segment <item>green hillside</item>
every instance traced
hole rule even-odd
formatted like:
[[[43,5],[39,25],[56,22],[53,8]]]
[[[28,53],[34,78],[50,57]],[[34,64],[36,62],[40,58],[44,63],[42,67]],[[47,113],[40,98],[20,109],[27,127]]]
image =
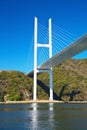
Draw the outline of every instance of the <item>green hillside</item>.
[[[3,71],[1,72],[0,73],[0,101],[4,101],[11,100],[11,101],[16,100],[20,100],[18,101],[23,100],[27,100],[32,99],[32,85],[33,87],[32,79],[28,77],[28,76],[23,73],[15,71]]]
[[[53,70],[53,78],[54,94],[54,99],[64,100],[64,101],[81,100],[87,100],[87,59],[81,60],[70,60],[72,59],[68,60],[59,66],[54,67]],[[48,86],[49,86],[49,78],[47,74],[44,73],[38,76],[39,81],[40,80],[45,84]],[[40,93],[39,96],[40,98]]]
[[[60,65],[60,66],[53,67],[53,82],[54,94],[54,98],[55,100],[72,101],[81,101],[86,100],[87,102],[87,59],[79,60],[74,60],[70,59],[68,60]],[[23,73],[16,71],[1,71],[0,74],[0,101],[15,100],[31,100],[33,96],[33,76],[28,74],[29,75],[26,75]],[[37,88],[38,99],[49,99],[49,75],[46,73],[42,73],[38,75],[38,90]]]

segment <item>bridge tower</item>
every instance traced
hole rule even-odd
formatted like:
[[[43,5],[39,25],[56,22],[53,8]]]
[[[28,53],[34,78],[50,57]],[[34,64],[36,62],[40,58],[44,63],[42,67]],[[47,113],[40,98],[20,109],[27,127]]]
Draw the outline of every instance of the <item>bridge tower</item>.
[[[34,83],[33,96],[33,100],[37,100],[37,73],[44,72],[48,72],[50,77],[50,95],[49,100],[53,100],[53,88],[52,73],[52,67],[49,69],[44,69],[46,70],[42,69],[39,69],[37,66],[37,57],[38,59],[37,55],[38,47],[44,47],[49,48],[49,58],[53,57],[52,56],[52,21],[50,17],[48,24],[49,36],[49,43],[48,44],[44,44],[38,43],[37,39],[38,33],[38,20],[35,16],[34,21]]]

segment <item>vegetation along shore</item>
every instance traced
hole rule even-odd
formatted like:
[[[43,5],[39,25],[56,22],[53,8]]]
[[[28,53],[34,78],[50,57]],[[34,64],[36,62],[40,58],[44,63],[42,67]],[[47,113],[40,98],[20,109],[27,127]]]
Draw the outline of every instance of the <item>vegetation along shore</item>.
[[[78,103],[87,103],[87,59],[77,60],[70,59],[60,65],[59,66],[53,67],[53,78],[54,96],[54,102],[60,102],[73,103],[77,102]],[[0,71],[0,103],[23,103],[21,102],[26,103],[34,102],[36,101],[32,101],[33,97],[33,74],[29,74],[27,75],[22,72],[16,71]],[[38,85],[37,92],[38,100],[35,102],[51,102],[47,99],[49,99],[49,75],[46,73],[42,73],[38,75],[38,79],[37,81]]]

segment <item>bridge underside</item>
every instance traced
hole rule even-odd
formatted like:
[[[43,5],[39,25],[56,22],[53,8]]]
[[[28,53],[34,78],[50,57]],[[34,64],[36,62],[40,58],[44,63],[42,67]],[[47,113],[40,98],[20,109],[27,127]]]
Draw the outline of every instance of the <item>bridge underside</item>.
[[[87,50],[87,34],[83,36],[69,46],[57,54],[55,55],[44,63],[38,67],[38,70],[42,69],[40,70],[45,70],[46,68],[46,70],[51,68],[52,67],[60,64],[69,58],[74,56],[79,53],[85,50]]]

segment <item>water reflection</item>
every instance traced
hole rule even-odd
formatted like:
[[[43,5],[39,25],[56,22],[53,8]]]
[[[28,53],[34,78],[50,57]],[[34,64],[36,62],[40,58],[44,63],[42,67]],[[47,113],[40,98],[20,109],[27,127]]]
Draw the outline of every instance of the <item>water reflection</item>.
[[[47,108],[47,103],[46,105],[44,104],[40,104],[40,108],[39,109],[39,104],[35,103],[33,103],[32,106],[33,109],[31,113],[31,128],[33,129],[37,129],[41,128],[43,130],[45,126],[45,129],[48,129],[53,130],[55,126],[54,125],[55,120],[54,119],[54,104],[53,103],[49,103]],[[43,123],[44,121],[44,125]],[[49,121],[46,121],[47,120]]]
[[[53,111],[54,107],[54,103],[49,103],[49,110],[52,111]]]
[[[33,110],[35,110],[36,112],[37,108],[37,103],[33,103],[32,106]]]
[[[37,103],[33,103],[32,106],[33,109],[31,113],[31,120],[32,118],[31,125],[32,130],[33,129],[37,129],[38,127],[38,113],[39,115],[37,108]]]
[[[54,116],[54,103],[49,103],[49,120],[50,128],[53,129],[54,129],[54,121],[55,123]]]

